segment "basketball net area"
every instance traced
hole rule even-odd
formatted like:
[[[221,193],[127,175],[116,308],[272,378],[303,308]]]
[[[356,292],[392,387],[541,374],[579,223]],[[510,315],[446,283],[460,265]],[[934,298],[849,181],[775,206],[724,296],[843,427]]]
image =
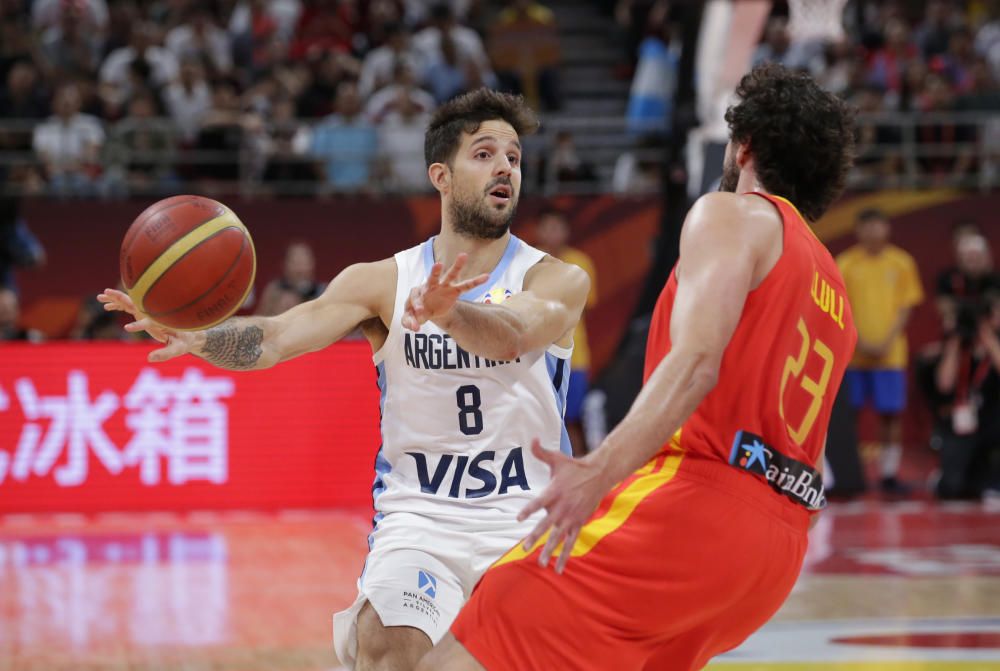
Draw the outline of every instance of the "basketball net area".
[[[688,192],[692,199],[711,189],[721,175],[724,147],[728,138],[728,128],[724,120],[725,111],[735,100],[735,89],[741,77],[749,71],[753,54],[757,47],[773,6],[772,0],[709,0],[705,4],[695,57],[697,112],[702,125],[692,130],[688,138]],[[816,42],[838,41],[844,38],[843,15],[847,0],[789,0],[789,31],[793,42]]]

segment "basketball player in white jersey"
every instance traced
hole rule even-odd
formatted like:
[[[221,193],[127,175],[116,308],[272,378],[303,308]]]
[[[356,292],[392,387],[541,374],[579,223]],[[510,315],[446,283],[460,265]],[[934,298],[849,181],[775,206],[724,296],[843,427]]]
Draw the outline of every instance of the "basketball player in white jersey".
[[[376,458],[373,492],[375,516],[366,564],[358,581],[359,595],[352,607],[334,617],[334,643],[341,662],[353,670],[409,670],[443,636],[479,578],[489,565],[530,531],[537,518],[518,523],[516,513],[548,483],[548,467],[531,455],[530,444],[537,435],[545,449],[571,452],[562,417],[567,390],[573,331],[586,301],[590,282],[585,272],[528,246],[509,232],[521,187],[521,136],[534,131],[538,122],[519,98],[482,89],[447,102],[434,116],[425,136],[425,156],[431,181],[442,197],[441,234],[385,260],[349,266],[335,278],[321,296],[274,317],[235,318],[202,332],[177,332],[162,328],[137,311],[126,294],[108,289],[99,296],[106,308],[128,311],[137,319],[125,328],[146,331],[167,345],[149,354],[155,363],[190,352],[220,367],[237,370],[265,368],[334,343],[360,326],[372,345],[381,395],[382,445]]]

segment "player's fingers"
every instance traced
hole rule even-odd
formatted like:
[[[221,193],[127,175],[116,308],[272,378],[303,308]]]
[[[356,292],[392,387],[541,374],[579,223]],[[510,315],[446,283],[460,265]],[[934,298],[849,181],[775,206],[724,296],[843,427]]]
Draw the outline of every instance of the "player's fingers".
[[[542,551],[539,556],[538,562],[541,567],[547,567],[554,552],[563,540],[566,534],[566,524],[561,522],[553,527]]]
[[[468,257],[465,253],[461,253],[457,256],[455,261],[442,280],[442,284],[448,285],[455,282],[465,265]]]
[[[142,318],[125,325],[124,330],[131,332],[140,332],[151,328],[151,322],[149,318]]]
[[[489,278],[489,274],[483,274],[465,281],[457,285],[460,292],[464,292],[473,289],[486,283]]]
[[[440,280],[443,268],[443,264],[439,262],[433,265],[429,276],[427,282],[428,286],[435,286],[440,283]]]
[[[517,516],[518,521],[523,521],[527,519],[536,512],[546,507],[551,500],[551,494],[547,488],[543,493],[524,506]]]
[[[557,574],[562,574],[578,539],[581,529],[577,526],[570,529],[563,544],[562,549],[558,558],[555,570]]]
[[[163,362],[177,357],[187,352],[185,345],[173,334],[166,332],[167,340],[167,346],[153,351],[148,355],[148,360],[154,363]]]
[[[559,452],[544,449],[537,438],[533,440],[531,448],[532,454],[538,459],[549,466],[553,470],[565,456]]]
[[[522,543],[523,549],[528,552],[532,550],[538,541],[544,536],[545,532],[549,530],[554,520],[552,513],[545,516],[525,538]]]

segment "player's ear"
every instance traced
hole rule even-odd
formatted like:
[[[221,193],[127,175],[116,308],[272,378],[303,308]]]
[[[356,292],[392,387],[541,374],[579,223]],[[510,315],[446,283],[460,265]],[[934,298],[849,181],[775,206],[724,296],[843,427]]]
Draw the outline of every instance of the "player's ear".
[[[741,143],[736,145],[736,154],[735,159],[736,163],[741,169],[749,162],[752,157],[751,149],[748,143]]]
[[[428,174],[431,182],[435,189],[442,193],[447,193],[450,188],[451,174],[450,168],[445,163],[432,163],[428,169]]]

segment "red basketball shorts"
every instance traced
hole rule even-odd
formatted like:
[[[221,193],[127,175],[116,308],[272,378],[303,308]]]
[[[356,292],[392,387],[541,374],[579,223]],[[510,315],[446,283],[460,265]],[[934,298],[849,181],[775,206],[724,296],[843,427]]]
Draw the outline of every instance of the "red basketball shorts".
[[[721,462],[664,451],[611,491],[582,531],[563,575],[537,565],[544,537],[530,554],[517,545],[489,569],[450,631],[488,671],[584,671],[685,671],[703,668],[712,657],[735,647],[768,620],[784,602],[798,576],[807,545],[809,513],[770,489],[762,479]]]

